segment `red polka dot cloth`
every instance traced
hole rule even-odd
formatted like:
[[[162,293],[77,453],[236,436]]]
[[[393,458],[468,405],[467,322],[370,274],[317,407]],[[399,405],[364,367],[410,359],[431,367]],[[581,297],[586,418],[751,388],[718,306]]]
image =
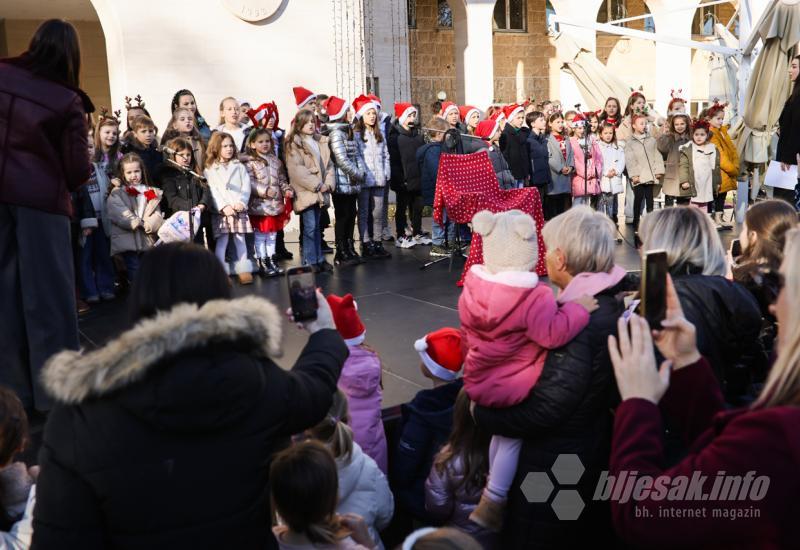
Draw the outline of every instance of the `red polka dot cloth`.
[[[482,151],[466,155],[442,154],[438,171],[434,202],[434,218],[438,223],[442,223],[442,212],[445,207],[449,219],[461,224],[470,223],[477,211],[486,210],[496,213],[516,209],[531,215],[535,221],[538,235],[538,260],[535,271],[540,276],[546,275],[545,258],[546,249],[541,234],[544,221],[540,196],[535,188],[504,190],[500,188],[487,152]],[[482,243],[480,235],[473,234],[469,255],[461,278],[457,284],[462,287],[465,275],[473,264],[483,264]]]

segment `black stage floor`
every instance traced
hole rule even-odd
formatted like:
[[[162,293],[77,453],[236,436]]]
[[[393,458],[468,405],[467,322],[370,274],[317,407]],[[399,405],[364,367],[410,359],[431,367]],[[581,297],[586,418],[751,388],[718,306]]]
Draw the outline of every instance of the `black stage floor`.
[[[457,303],[460,291],[455,285],[463,266],[463,260],[455,260],[452,272],[448,272],[448,260],[423,271],[419,268],[428,260],[429,246],[404,250],[396,248],[390,243],[387,247],[393,258],[383,261],[374,261],[359,266],[337,269],[331,274],[319,275],[317,282],[324,292],[342,295],[350,292],[356,297],[360,313],[367,330],[366,343],[378,351],[383,363],[384,407],[408,401],[419,389],[430,386],[419,370],[420,359],[413,347],[414,341],[428,332],[446,326],[458,326]],[[79,319],[83,345],[88,349],[100,346],[127,327],[127,312],[125,300],[121,298],[114,301],[97,305]],[[254,293],[266,297],[284,310],[289,307],[285,278],[261,279],[257,277],[253,285],[245,287],[235,284],[235,295]],[[287,321],[284,325],[284,356],[277,362],[287,369],[294,363],[306,339],[306,334]],[[628,270],[640,269],[639,254],[628,244],[624,242],[617,247],[617,263]],[[287,245],[295,255],[295,260],[284,267],[299,264],[298,246],[295,242]],[[735,230],[721,233],[726,245],[739,233]],[[621,229],[626,239],[632,243],[633,236],[631,227],[622,225]],[[287,233],[287,241],[296,241],[298,233]]]

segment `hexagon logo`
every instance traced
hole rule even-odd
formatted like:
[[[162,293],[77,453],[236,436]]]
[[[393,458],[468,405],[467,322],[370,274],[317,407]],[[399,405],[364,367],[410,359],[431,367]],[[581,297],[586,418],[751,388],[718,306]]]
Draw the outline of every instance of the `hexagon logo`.
[[[553,490],[554,486],[546,472],[528,472],[520,487],[523,494],[529,503],[542,503],[547,502]]]
[[[583,465],[577,454],[560,454],[552,465],[551,470],[557,482],[563,485],[574,485],[578,483],[585,470]]]
[[[577,520],[585,506],[584,502],[577,490],[569,489],[563,489],[558,491],[554,499],[551,504],[553,510],[559,520]]]

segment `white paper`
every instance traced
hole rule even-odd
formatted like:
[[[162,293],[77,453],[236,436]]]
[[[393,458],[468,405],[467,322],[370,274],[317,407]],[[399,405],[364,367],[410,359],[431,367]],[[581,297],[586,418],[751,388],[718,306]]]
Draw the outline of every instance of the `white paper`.
[[[769,163],[765,178],[765,185],[783,189],[789,189],[793,190],[797,184],[797,165],[789,165],[789,169],[784,172],[781,168],[781,163],[773,160]]]

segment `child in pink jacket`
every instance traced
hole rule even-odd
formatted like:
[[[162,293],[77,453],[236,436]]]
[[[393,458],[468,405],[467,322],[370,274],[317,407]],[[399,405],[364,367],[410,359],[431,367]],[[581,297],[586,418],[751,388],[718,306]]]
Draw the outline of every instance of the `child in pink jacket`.
[[[351,428],[354,435],[354,439],[366,454],[372,458],[384,474],[388,475],[388,458],[387,446],[382,419],[382,372],[380,358],[376,352],[364,344],[366,331],[357,311],[357,306],[351,293],[341,297],[329,295],[327,299],[331,307],[337,329],[347,344],[350,354],[342,369],[338,383],[339,389],[347,396]]]
[[[579,113],[572,121],[573,135],[570,139],[571,146],[574,154],[574,163],[575,169],[572,179],[572,187],[573,205],[580,204],[585,204],[596,208],[601,192],[600,182],[603,175],[603,155],[597,139],[594,134],[587,135],[587,126],[588,122],[585,116]]]
[[[550,287],[539,281],[537,275],[531,271],[538,259],[536,225],[530,216],[517,210],[497,214],[482,210],[473,217],[473,230],[482,236],[484,265],[473,265],[466,278],[458,309],[467,348],[464,367],[464,387],[471,400],[484,407],[508,407],[519,403],[527,396],[540,376],[548,350],[563,346],[576,336],[589,322],[589,312],[597,308],[596,300],[585,295],[571,302],[558,304]],[[488,482],[478,506],[470,517],[473,522],[498,532],[502,526],[503,508],[516,471],[521,441],[494,435],[490,447],[490,469]]]

